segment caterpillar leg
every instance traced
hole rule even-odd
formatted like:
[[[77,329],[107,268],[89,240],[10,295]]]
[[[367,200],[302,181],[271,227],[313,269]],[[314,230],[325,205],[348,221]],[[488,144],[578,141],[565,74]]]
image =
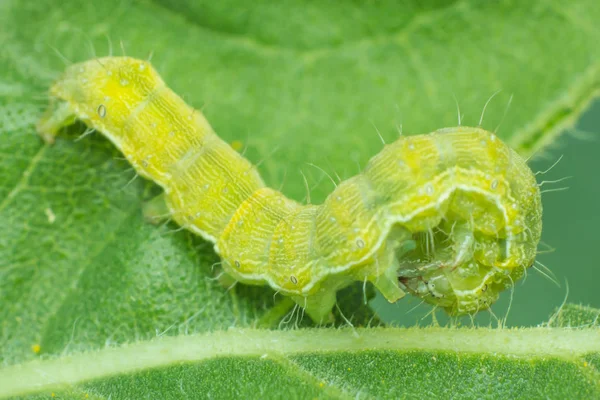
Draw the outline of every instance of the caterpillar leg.
[[[393,303],[405,296],[405,292],[399,287],[397,274],[400,266],[397,259],[394,257],[389,267],[385,271],[384,273],[376,277],[372,277],[370,280],[373,285],[378,289],[388,302]]]
[[[37,124],[36,128],[43,140],[47,143],[54,143],[55,138],[61,128],[72,124],[76,121],[76,116],[72,108],[68,102],[62,101],[51,100],[49,107]]]
[[[166,198],[164,192],[143,204],[143,215],[147,221],[153,224],[158,224],[170,218],[171,213],[166,203]]]
[[[386,248],[373,264],[363,268],[367,275],[367,279],[378,289],[388,302],[393,303],[405,296],[405,292],[399,287],[398,274],[401,266],[398,260],[405,254],[413,251],[416,247],[416,242],[411,238],[410,233],[403,229],[399,229],[392,233],[392,238],[388,240]],[[388,267],[381,274],[381,268],[386,266]]]
[[[336,290],[331,290],[331,288],[323,288],[318,292],[307,297],[301,296],[293,296],[292,298],[298,305],[302,307],[307,315],[316,323],[327,323],[332,322],[334,318],[332,312],[332,310],[336,302]]]

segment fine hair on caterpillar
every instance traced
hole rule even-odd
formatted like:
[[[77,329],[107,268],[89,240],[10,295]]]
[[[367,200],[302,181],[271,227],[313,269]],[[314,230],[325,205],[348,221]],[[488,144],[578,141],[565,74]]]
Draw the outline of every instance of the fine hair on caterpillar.
[[[372,283],[390,303],[397,301],[408,292],[453,314],[471,313],[487,308],[533,264],[541,232],[541,197],[535,177],[523,159],[494,134],[480,128],[464,127],[444,128],[428,134],[401,137],[383,147],[356,176],[338,183],[322,204],[301,204],[266,186],[254,165],[219,138],[201,113],[189,106],[167,86],[148,61],[124,57],[106,57],[72,65],[50,89],[50,106],[37,125],[40,135],[50,143],[62,127],[79,120],[106,136],[121,151],[139,175],[157,183],[165,192],[145,205],[147,215],[168,218],[212,243],[222,260],[222,269],[238,282],[269,286],[279,293],[290,297],[316,322],[327,321],[336,302],[336,292],[355,281]]]

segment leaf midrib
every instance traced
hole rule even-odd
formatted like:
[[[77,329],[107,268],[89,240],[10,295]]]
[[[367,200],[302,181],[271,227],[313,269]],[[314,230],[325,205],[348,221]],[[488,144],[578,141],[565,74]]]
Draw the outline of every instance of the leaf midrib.
[[[556,358],[569,361],[591,352],[600,352],[600,335],[598,329],[540,328],[513,329],[469,328],[377,328],[349,329],[318,329],[283,331],[253,330],[238,330],[220,331],[199,335],[170,337],[52,359],[36,361],[0,369],[0,397],[20,395],[32,392],[51,389],[65,384],[74,385],[84,381],[151,368],[162,367],[182,362],[193,362],[224,357],[287,357],[300,354],[319,354],[335,352],[356,352],[377,350],[400,351],[438,351],[454,353],[477,353],[534,358]]]

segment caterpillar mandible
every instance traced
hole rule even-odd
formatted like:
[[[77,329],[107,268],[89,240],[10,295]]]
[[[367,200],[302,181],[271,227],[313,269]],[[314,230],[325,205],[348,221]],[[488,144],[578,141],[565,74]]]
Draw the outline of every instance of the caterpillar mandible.
[[[163,195],[152,202],[152,207],[165,210],[176,223],[212,242],[222,260],[224,271],[242,283],[265,285],[294,299],[315,322],[327,318],[335,304],[337,291],[355,281],[370,281],[390,303],[397,301],[408,291],[455,314],[475,312],[486,308],[533,263],[541,233],[541,196],[534,175],[522,158],[492,133],[479,128],[460,127],[441,129],[429,134],[401,137],[372,158],[360,174],[340,183],[321,205],[303,205],[266,186],[254,166],[217,136],[205,118],[169,89],[149,62],[126,57],[105,57],[70,66],[50,90],[50,107],[36,127],[43,138],[51,143],[60,129],[77,119],[103,134],[114,143],[141,176],[154,181],[164,189]]]

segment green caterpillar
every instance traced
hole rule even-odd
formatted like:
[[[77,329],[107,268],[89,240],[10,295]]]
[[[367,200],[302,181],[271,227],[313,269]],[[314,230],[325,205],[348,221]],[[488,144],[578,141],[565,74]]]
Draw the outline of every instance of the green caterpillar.
[[[51,142],[60,129],[77,119],[101,132],[117,146],[141,176],[154,181],[164,189],[164,194],[152,202],[152,207],[165,210],[178,224],[212,242],[222,259],[225,272],[243,283],[269,286],[297,302],[315,322],[327,319],[335,303],[337,291],[355,281],[370,281],[391,303],[400,299],[406,290],[454,314],[474,312],[486,308],[533,263],[541,233],[541,197],[534,175],[522,158],[493,134],[478,128],[461,127],[442,129],[429,134],[401,137],[372,158],[362,173],[339,184],[322,205],[303,205],[266,186],[253,165],[217,136],[202,114],[189,106],[168,88],[148,62],[126,57],[105,57],[70,66],[50,90],[50,107],[37,126],[44,139]]]

